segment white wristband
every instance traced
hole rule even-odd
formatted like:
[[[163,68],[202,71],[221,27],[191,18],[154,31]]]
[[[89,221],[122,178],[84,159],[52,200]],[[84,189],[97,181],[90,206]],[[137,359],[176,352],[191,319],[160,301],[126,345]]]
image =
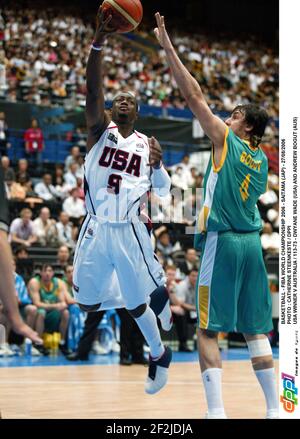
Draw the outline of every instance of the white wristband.
[[[98,51],[102,51],[103,50],[103,46],[97,47],[93,45],[92,44],[91,49]]]

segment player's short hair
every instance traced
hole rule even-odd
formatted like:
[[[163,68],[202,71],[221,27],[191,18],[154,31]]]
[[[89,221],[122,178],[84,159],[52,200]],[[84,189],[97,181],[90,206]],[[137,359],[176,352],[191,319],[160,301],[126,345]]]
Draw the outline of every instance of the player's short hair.
[[[264,134],[269,118],[267,112],[261,107],[255,104],[247,104],[243,105],[239,105],[235,107],[232,113],[237,110],[241,111],[244,115],[246,123],[253,127],[250,133],[250,139],[253,146],[258,146]]]
[[[188,271],[188,277],[191,273],[195,272],[198,273],[198,269],[196,268],[192,268],[192,269]]]
[[[165,271],[169,270],[176,271],[177,269],[178,268],[174,265],[165,265],[164,269]]]
[[[140,109],[139,104],[136,97],[135,93],[131,91],[123,91],[125,92],[120,91],[113,97],[112,102],[112,103],[121,95],[128,95],[134,99],[136,104],[136,110],[138,113]]]
[[[46,263],[42,265],[41,268],[41,272],[44,271],[46,271],[49,267],[53,272],[53,268],[51,264],[47,263]]]

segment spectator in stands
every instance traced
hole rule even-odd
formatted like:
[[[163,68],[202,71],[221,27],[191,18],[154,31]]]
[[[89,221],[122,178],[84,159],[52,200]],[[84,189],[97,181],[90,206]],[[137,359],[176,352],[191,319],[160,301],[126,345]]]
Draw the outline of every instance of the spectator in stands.
[[[22,244],[29,247],[37,241],[37,236],[34,227],[33,221],[31,220],[32,216],[32,211],[28,208],[23,208],[20,213],[20,217],[13,220],[10,227],[10,239],[13,244]]]
[[[185,183],[187,187],[191,187],[193,183],[193,180],[191,172],[190,158],[188,154],[185,154],[182,159],[179,165],[182,169],[182,178]]]
[[[24,279],[26,283],[28,282],[32,275],[33,271],[33,262],[31,258],[29,258],[28,248],[24,245],[18,245],[14,253],[16,268],[17,273],[21,275]]]
[[[26,285],[24,280],[22,276],[16,272],[16,263],[13,259],[14,276],[15,280],[15,286],[19,309],[20,314],[29,327],[35,330],[36,321],[37,315],[37,307],[31,303],[32,301],[28,293]],[[33,355],[40,355],[40,353],[33,345],[31,353]]]
[[[27,247],[25,245],[21,245],[17,247],[14,254],[15,254],[16,262],[20,260],[28,259],[29,256]]]
[[[278,196],[274,190],[268,187],[266,192],[260,196],[259,201],[266,209],[270,208],[278,202]]]
[[[26,197],[26,190],[22,185],[22,184],[15,181],[8,179],[5,183],[7,198],[10,200],[20,201],[24,201]]]
[[[76,145],[71,148],[71,154],[66,157],[65,162],[65,172],[68,172],[71,164],[73,163],[77,163],[78,165],[80,154],[80,150],[79,146]]]
[[[47,173],[43,175],[43,179],[42,182],[37,183],[34,189],[36,193],[39,197],[45,201],[56,202],[57,202],[59,195],[60,195],[56,189],[52,184],[52,178],[51,174]]]
[[[53,183],[55,187],[57,185],[62,187],[64,183],[63,177],[64,173],[64,169],[63,164],[59,163],[56,163],[55,166],[55,172],[53,182]]]
[[[73,188],[70,192],[70,196],[64,201],[63,206],[63,211],[64,211],[68,214],[70,218],[74,218],[78,220],[85,215],[86,212],[83,200],[80,199],[78,195],[78,190],[77,188]]]
[[[36,119],[32,119],[31,127],[26,130],[24,134],[25,147],[25,151],[27,156],[29,160],[40,165],[42,160],[41,154],[44,148],[44,139],[42,131],[38,126],[38,122]]]
[[[173,294],[175,292],[176,284],[177,269],[175,265],[165,265],[164,267],[166,275],[166,279],[167,279],[166,283],[167,291],[168,289],[169,294]]]
[[[190,176],[189,185],[190,188],[194,188],[197,180],[198,175],[197,170],[195,167],[191,167],[190,170],[191,178]]]
[[[62,279],[66,287],[65,300],[68,305],[72,305],[77,304],[76,300],[74,299],[73,292],[73,265],[69,264],[68,264],[64,266],[64,276]]]
[[[179,342],[179,350],[186,352],[190,351],[187,345],[188,331],[186,312],[182,306],[182,301],[179,300],[176,295],[176,290],[177,284],[176,280],[177,272],[176,266],[172,265],[167,265],[165,269],[167,281],[166,285],[169,293],[171,306],[172,315],[178,338]]]
[[[5,92],[8,100],[13,101],[25,99],[45,105],[58,104],[74,108],[85,105],[85,65],[93,32],[92,26],[85,18],[77,17],[74,25],[75,17],[66,14],[61,19],[55,10],[30,10],[23,8],[11,10],[5,7],[5,40],[7,88]],[[256,103],[264,103],[267,111],[273,116],[278,116],[278,56],[274,51],[250,38],[239,41],[218,38],[213,35],[205,35],[189,34],[185,29],[183,37],[177,30],[173,40],[186,66],[203,85],[204,91],[209,97],[209,103],[212,108],[232,110],[238,102],[247,103],[251,100]],[[105,94],[111,100],[118,90],[129,87],[137,89],[139,102],[166,108],[172,107],[185,108],[185,102],[174,85],[161,52],[152,54],[133,51],[129,42],[114,38],[114,49],[104,46],[103,54],[108,60],[117,59],[119,64],[110,63],[104,80]],[[16,47],[15,42],[19,35],[32,35],[23,44]],[[49,46],[50,38],[59,43],[54,49]],[[77,133],[75,141],[79,144],[81,133]],[[229,78],[225,71],[229,69],[231,73]],[[53,18],[49,21],[49,12]],[[237,63],[237,46],[239,58]],[[208,89],[214,92],[208,94]],[[128,71],[132,79],[128,78]]]
[[[48,264],[43,264],[40,275],[33,278],[29,281],[28,287],[33,303],[38,309],[38,313],[36,325],[36,330],[41,337],[45,329],[48,332],[55,332],[59,331],[61,335],[61,340],[59,344],[60,351],[65,355],[70,354],[66,344],[66,337],[69,319],[69,312],[65,300],[63,283],[60,279],[54,276],[54,272],[52,266]],[[35,344],[35,346],[41,353],[46,354],[48,353],[46,349]]]
[[[61,245],[58,250],[57,257],[57,264],[61,266],[63,268],[70,264],[70,253],[69,248],[65,245]]]
[[[64,181],[69,190],[75,187],[77,187],[77,180],[78,174],[77,176],[78,168],[78,163],[76,162],[71,162],[68,170],[64,175]]]
[[[39,217],[33,221],[36,233],[38,238],[37,243],[42,246],[51,247],[55,247],[59,245],[58,231],[56,225],[56,221],[50,218],[50,211],[48,207],[42,207],[40,211]]]
[[[277,202],[273,207],[273,208],[267,210],[266,216],[267,220],[271,223],[274,231],[278,232],[279,230],[279,223],[280,219],[279,210],[279,203]]]
[[[188,184],[186,180],[183,175],[183,169],[181,165],[177,166],[173,174],[172,173],[171,180],[172,186],[180,189],[185,190],[188,188]]]
[[[264,225],[262,233],[261,238],[262,247],[265,253],[270,253],[277,254],[279,253],[280,239],[279,233],[273,231],[273,227],[270,223],[266,222]]]
[[[188,275],[192,269],[197,269],[198,267],[198,257],[195,249],[193,248],[188,248],[185,253],[185,260],[181,263],[179,264],[179,268],[182,273],[186,275]]]
[[[0,157],[5,155],[6,156],[11,145],[9,141],[8,143],[8,127],[5,118],[6,117],[4,112],[1,111],[0,114]]]
[[[193,186],[194,189],[201,188],[203,187],[203,180],[204,176],[201,174],[200,174],[196,176],[194,185]]]
[[[273,190],[278,193],[279,191],[279,177],[277,173],[276,174],[272,168],[269,168],[268,179],[268,188]]]
[[[156,248],[162,253],[164,258],[167,260],[170,258],[175,251],[180,250],[180,245],[177,241],[175,245],[171,244],[170,236],[166,228],[165,228],[161,231],[158,230],[154,232],[157,238]]]
[[[78,197],[82,200],[84,201],[85,200],[85,196],[83,184],[83,178],[79,177],[77,179],[77,183]]]
[[[66,245],[71,249],[75,248],[75,241],[77,233],[77,228],[74,226],[72,224],[69,220],[69,216],[66,212],[62,211],[59,216],[59,220],[56,225],[58,232],[58,236],[59,242],[62,246],[62,244]]]
[[[60,200],[65,199],[68,194],[68,192],[69,188],[65,185],[64,180],[64,169],[62,164],[56,164],[55,167],[55,173],[53,183],[53,185],[55,188],[57,196]]]
[[[18,161],[18,166],[16,174],[16,180],[17,182],[24,181],[22,182],[26,181],[26,182],[30,180],[30,175],[28,171],[28,160],[23,158]]]
[[[15,176],[15,172],[11,166],[10,168],[10,161],[9,157],[5,156],[2,156],[1,160],[1,164],[3,169],[4,179],[4,181],[14,181],[16,177]]]
[[[197,320],[196,305],[195,301],[196,299],[195,291],[198,274],[198,269],[192,269],[186,278],[174,287],[170,296],[171,306],[173,317],[179,340],[179,351],[187,352],[191,350],[187,347],[188,327],[188,323],[195,324]]]
[[[80,155],[78,159],[78,169],[76,174],[77,178],[77,182],[79,177],[83,182],[84,174],[84,156],[82,155]]]

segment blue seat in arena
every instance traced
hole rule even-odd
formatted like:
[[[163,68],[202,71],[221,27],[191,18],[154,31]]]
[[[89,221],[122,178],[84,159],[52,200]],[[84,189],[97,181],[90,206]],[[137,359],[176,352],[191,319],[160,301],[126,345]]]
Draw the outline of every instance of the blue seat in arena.
[[[57,107],[46,109],[42,111],[41,111],[39,107],[34,107],[33,105],[32,110],[32,115],[36,117],[39,121],[40,125],[43,125],[44,121],[43,120],[47,118],[54,117],[58,117],[64,114],[65,113],[65,109],[62,107]]]
[[[45,125],[45,127],[43,127],[43,132],[45,136],[53,135],[57,135],[58,137],[64,133],[75,130],[74,129],[74,124],[70,123],[60,123],[56,124],[50,125]]]

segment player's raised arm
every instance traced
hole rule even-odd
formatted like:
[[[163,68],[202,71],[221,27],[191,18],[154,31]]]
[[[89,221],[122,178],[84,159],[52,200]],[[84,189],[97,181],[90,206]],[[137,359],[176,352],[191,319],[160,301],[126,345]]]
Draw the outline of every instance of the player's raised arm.
[[[104,18],[104,14],[100,5],[97,15],[97,25],[94,39],[87,63],[86,78],[87,89],[86,104],[86,119],[88,132],[87,149],[89,150],[99,139],[106,127],[108,121],[104,111],[105,107],[103,88],[102,53],[104,41],[107,35],[114,30],[109,28],[109,23],[112,18],[110,14],[107,18]]]
[[[179,88],[189,107],[199,121],[205,133],[212,141],[216,149],[222,149],[226,130],[226,126],[224,122],[212,113],[206,101],[199,84],[188,71],[183,64],[176,53],[165,27],[164,17],[157,13],[155,15],[157,26],[154,31],[159,42],[165,51],[168,63]]]

